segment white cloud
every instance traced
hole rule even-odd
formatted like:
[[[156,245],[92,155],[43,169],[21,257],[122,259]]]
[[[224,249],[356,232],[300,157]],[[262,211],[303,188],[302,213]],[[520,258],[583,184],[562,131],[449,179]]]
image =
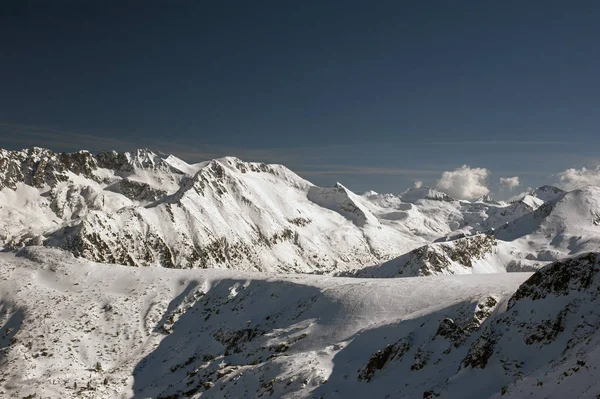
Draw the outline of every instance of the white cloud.
[[[423,184],[423,182],[419,180],[418,180],[414,182],[414,187],[417,188],[421,188]]]
[[[515,177],[501,177],[500,180],[500,186],[504,188],[508,188],[510,192],[511,191],[520,185],[519,177],[517,176],[513,176]]]
[[[489,194],[490,190],[487,186],[487,178],[490,172],[484,168],[472,168],[466,164],[452,171],[444,171],[441,178],[437,184],[437,189],[445,192],[454,198],[471,200]]]
[[[584,167],[580,169],[570,168],[558,174],[561,188],[568,190],[572,190],[589,185],[593,185],[600,186],[600,164],[594,169],[588,169]]]

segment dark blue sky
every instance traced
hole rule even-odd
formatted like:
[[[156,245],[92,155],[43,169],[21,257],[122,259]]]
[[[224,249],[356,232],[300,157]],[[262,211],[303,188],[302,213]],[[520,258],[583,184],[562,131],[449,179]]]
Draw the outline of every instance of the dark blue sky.
[[[385,191],[401,191],[416,178],[432,185],[442,172],[464,164],[491,169],[494,178],[518,174],[526,185],[545,184],[553,172],[594,162],[600,142],[600,3],[593,1],[430,1],[347,1],[268,1],[5,1],[0,17],[0,147],[19,148],[37,144],[59,150],[148,147],[176,153],[189,160],[228,154],[254,159],[286,163],[317,183],[328,184],[339,180],[359,191],[370,187]]]

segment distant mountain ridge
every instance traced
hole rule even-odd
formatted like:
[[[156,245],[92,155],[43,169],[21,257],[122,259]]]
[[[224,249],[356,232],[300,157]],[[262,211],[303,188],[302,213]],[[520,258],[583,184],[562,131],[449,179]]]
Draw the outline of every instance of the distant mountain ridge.
[[[502,256],[496,260],[486,257],[468,260],[465,256],[454,255],[467,263],[446,262],[445,270],[423,266],[385,276],[439,273],[474,272],[468,264],[481,264],[476,270],[508,270],[530,270],[567,255],[579,253],[563,245],[554,252],[541,241],[525,250],[510,243],[522,236],[507,233],[516,222],[544,211],[535,211],[566,196],[562,190],[549,186],[541,187],[518,201],[508,204],[485,198],[472,202],[454,199],[446,194],[427,187],[413,188],[400,195],[368,193],[359,196],[338,182],[333,188],[318,187],[281,165],[247,162],[234,157],[226,157],[191,165],[173,156],[145,149],[121,153],[111,151],[94,155],[86,151],[59,154],[39,147],[20,151],[0,150],[0,245],[9,248],[36,245],[58,247],[93,261],[141,266],[153,265],[178,268],[211,267],[282,272],[315,273],[344,273],[365,267],[374,272],[378,267],[421,247],[447,248],[442,242],[462,237],[464,242],[472,241],[470,236],[483,233],[496,236]],[[580,249],[591,250],[590,245],[581,244]],[[590,229],[595,241],[596,229]]]

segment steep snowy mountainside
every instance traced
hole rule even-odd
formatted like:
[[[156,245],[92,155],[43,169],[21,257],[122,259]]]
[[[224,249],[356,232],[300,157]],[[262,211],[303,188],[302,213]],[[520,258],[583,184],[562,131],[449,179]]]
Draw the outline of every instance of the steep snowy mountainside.
[[[378,225],[378,220],[361,202],[358,196],[349,190],[338,182],[333,188],[328,188],[310,187],[308,194],[308,199],[313,202],[325,208],[336,211],[350,220],[358,226],[362,227],[368,223]]]
[[[532,208],[534,210],[538,208],[543,205],[546,201],[532,195],[526,194],[528,195],[523,196],[520,200],[514,202],[521,202],[526,204]]]
[[[113,151],[93,155],[85,150],[74,153],[55,153],[49,150],[35,147],[30,149],[15,151],[0,150],[0,189],[7,187],[15,190],[19,183],[42,189],[55,188],[62,183],[75,183],[86,184],[95,183],[102,184],[104,188],[112,189],[132,199],[148,200],[144,196],[136,197],[151,192],[155,192],[154,196],[176,191],[179,187],[179,182],[185,173],[165,161],[166,155],[159,155],[149,150],[137,150],[133,152],[118,153]]]
[[[42,234],[64,227],[94,211],[101,212],[114,212],[126,207],[142,205],[168,192],[169,182],[176,182],[182,179],[183,173],[162,165],[157,155],[147,150],[139,150],[134,153],[102,153],[95,156],[85,150],[75,153],[55,153],[49,150],[38,148],[19,151],[0,151],[0,239],[5,243],[29,241],[35,238],[35,242],[39,241]],[[176,188],[171,184],[170,190],[174,192]]]
[[[0,247],[16,235],[25,235],[31,238],[41,234],[47,230],[60,225],[61,219],[57,214],[50,206],[53,201],[45,197],[40,196],[39,190],[33,187],[20,183],[15,183],[14,190],[5,188],[0,191],[0,239],[3,243]]]
[[[182,181],[190,172],[194,172],[195,168],[170,155],[159,154],[143,149],[130,153],[105,152],[97,155],[99,166],[114,172],[115,177],[119,177],[118,182],[106,188],[134,200],[147,201],[154,201],[168,194],[172,194],[178,190]]]
[[[7,397],[92,398],[156,397],[191,398],[324,397],[467,398],[594,397],[600,393],[597,375],[599,342],[598,294],[600,287],[598,254],[590,254],[550,265],[533,275],[526,273],[489,274],[388,279],[362,279],[299,275],[275,275],[225,270],[170,270],[162,268],[135,268],[91,263],[54,248],[28,247],[18,254],[0,253],[0,394]]]
[[[195,175],[200,169],[206,165],[206,162],[196,163],[198,164],[189,164],[176,157],[172,155],[168,155],[165,157],[163,157],[163,160],[172,167],[187,174],[191,176]]]

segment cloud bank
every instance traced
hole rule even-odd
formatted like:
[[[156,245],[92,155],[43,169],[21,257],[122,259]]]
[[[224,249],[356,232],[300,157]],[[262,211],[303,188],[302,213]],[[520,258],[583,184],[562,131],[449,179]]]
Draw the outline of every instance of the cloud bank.
[[[484,168],[472,168],[466,164],[452,171],[444,171],[441,178],[437,183],[437,189],[446,193],[455,198],[460,199],[473,200],[490,193],[487,183],[487,179],[489,175],[489,171]]]
[[[568,190],[572,190],[589,185],[593,185],[600,186],[600,164],[594,169],[588,169],[584,167],[580,169],[572,168],[568,169],[563,172],[558,174],[558,176],[561,188]]]
[[[519,177],[518,176],[514,176],[512,177],[501,177],[500,180],[500,184],[501,188],[506,188],[510,191],[511,191],[520,185]]]

